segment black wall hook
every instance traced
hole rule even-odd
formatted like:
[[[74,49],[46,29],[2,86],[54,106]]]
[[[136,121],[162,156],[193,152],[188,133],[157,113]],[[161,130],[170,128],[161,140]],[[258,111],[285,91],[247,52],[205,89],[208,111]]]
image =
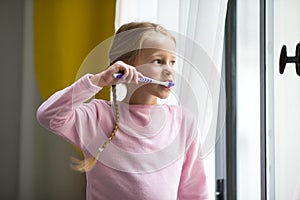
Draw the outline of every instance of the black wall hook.
[[[300,43],[298,43],[296,47],[296,56],[294,57],[288,57],[287,54],[286,46],[284,44],[281,50],[279,64],[279,70],[280,74],[283,74],[286,64],[287,63],[295,63],[296,67],[296,72],[300,77]]]

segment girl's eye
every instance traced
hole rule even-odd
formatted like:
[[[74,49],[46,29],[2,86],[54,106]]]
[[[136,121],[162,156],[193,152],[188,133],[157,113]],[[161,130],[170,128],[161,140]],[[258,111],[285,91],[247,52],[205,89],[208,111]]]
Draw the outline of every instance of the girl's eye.
[[[161,64],[162,63],[160,59],[156,59],[152,62],[155,64]]]
[[[170,64],[172,66],[176,65],[175,64],[175,61],[171,61]]]

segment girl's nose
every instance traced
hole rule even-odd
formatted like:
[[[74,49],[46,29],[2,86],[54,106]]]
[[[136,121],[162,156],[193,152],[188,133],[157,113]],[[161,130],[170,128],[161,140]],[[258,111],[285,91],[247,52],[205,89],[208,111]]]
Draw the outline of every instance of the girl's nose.
[[[171,65],[165,65],[165,67],[163,71],[164,75],[167,76],[172,76],[173,75],[173,71],[174,71]]]

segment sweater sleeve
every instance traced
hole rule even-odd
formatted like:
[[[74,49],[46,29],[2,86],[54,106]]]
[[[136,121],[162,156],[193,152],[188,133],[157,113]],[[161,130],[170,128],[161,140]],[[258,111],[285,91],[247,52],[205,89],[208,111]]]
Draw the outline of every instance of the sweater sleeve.
[[[84,103],[102,89],[102,88],[92,84],[89,78],[92,74],[87,74],[81,78],[68,87],[62,90],[55,93],[40,106],[37,111],[37,118],[40,124],[52,132],[56,133],[64,138],[68,141],[74,144],[80,148],[83,148],[83,145],[89,143],[92,137],[95,133],[97,129],[97,125],[96,120],[99,121],[99,116],[96,111],[96,104],[92,102],[88,103]]]
[[[209,198],[205,172],[204,165],[203,161],[201,157],[201,150],[200,135],[194,121],[190,128],[190,133],[195,136],[192,137],[192,141],[186,152],[184,163],[182,168],[182,172],[179,186],[178,195],[178,200],[208,200]]]

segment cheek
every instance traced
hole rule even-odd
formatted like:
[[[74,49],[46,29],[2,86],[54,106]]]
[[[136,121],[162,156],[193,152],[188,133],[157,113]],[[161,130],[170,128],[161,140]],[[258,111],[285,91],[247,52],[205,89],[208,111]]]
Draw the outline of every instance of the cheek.
[[[149,66],[145,66],[137,67],[137,70],[145,76],[152,78],[158,78],[160,75],[161,71],[158,66],[153,66],[147,65]]]

